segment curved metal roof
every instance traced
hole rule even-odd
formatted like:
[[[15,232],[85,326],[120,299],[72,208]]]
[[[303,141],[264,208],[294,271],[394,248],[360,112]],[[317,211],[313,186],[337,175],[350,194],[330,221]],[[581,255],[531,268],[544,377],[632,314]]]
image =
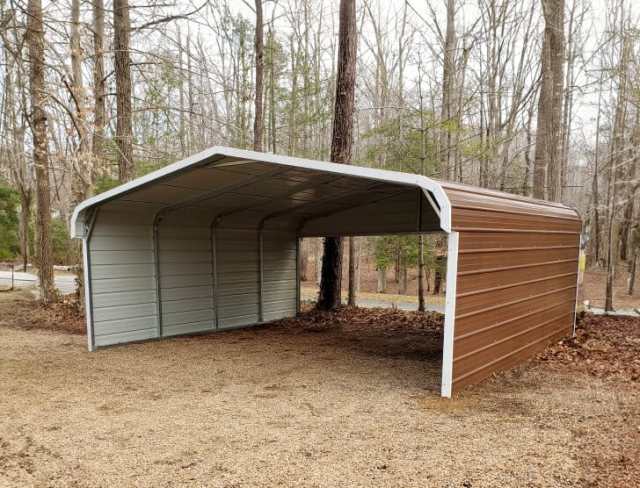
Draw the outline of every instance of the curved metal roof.
[[[156,216],[187,208],[215,216],[235,214],[239,217],[253,218],[261,225],[266,219],[296,215],[298,226],[310,220],[320,220],[316,229],[309,229],[306,235],[319,235],[328,228],[321,225],[322,219],[355,207],[364,207],[360,214],[375,217],[382,207],[375,207],[376,202],[408,199],[406,187],[420,188],[430,205],[431,216],[439,220],[438,229],[447,232],[452,230],[452,208],[470,208],[496,212],[534,214],[539,216],[578,219],[576,211],[560,204],[542,201],[482,188],[434,180],[420,175],[256,152],[225,147],[216,146],[83,201],[74,210],[71,222],[72,237],[82,237],[88,210],[115,202],[145,205]],[[396,215],[401,215],[408,202],[398,202]],[[405,196],[399,195],[398,187],[405,190]],[[227,202],[220,196],[227,193]]]

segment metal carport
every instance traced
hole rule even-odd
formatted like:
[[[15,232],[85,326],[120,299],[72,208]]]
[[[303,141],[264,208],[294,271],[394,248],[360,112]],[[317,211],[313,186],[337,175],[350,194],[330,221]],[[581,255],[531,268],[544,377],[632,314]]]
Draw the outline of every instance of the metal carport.
[[[84,201],[75,210],[71,222],[72,236],[83,240],[85,294],[89,349],[119,343],[247,326],[295,315],[299,304],[298,256],[299,238],[308,237],[443,232],[448,234],[446,297],[441,393],[449,397],[456,388],[479,381],[493,372],[520,363],[554,339],[572,333],[575,317],[578,257],[581,222],[576,212],[565,206],[464,185],[440,182],[418,175],[301,159],[222,147],[212,148]]]

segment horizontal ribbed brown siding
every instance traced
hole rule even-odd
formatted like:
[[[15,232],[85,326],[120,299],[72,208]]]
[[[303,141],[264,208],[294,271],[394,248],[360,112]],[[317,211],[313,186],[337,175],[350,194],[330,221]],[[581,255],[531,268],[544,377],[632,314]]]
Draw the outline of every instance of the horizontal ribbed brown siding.
[[[452,205],[452,229],[460,233],[459,244],[453,359],[453,392],[468,384],[477,383],[494,372],[512,367],[531,357],[551,342],[571,333],[574,317],[581,222],[575,211],[559,204],[538,201],[492,191],[452,184],[443,184]]]

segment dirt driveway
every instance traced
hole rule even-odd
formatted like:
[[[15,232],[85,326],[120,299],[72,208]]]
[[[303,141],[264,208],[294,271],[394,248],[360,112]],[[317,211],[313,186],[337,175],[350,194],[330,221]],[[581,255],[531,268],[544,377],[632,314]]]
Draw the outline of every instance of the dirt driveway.
[[[277,486],[500,487],[632,486],[638,472],[637,446],[640,436],[638,384],[565,371],[540,362],[492,380],[449,401],[437,397],[440,333],[437,325],[420,326],[400,312],[386,311],[382,321],[355,317],[329,325],[314,318],[255,329],[117,347],[87,354],[85,336],[15,326],[16,306],[5,300],[0,307],[0,486],[145,486],[153,487],[194,486],[231,487]]]

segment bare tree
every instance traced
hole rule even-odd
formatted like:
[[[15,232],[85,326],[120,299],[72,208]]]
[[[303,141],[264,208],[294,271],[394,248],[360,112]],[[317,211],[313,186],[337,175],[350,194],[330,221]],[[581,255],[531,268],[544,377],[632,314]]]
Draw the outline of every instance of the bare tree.
[[[355,100],[355,87],[357,40],[355,9],[355,0],[341,0],[339,15],[339,41],[336,86],[336,93],[331,152],[331,158],[332,162],[350,164],[353,138],[353,120]],[[330,237],[325,239],[321,281],[317,308],[327,310],[333,309],[340,305],[341,301],[342,238]]]
[[[542,4],[545,23],[544,38],[541,56],[542,72],[542,79],[539,98],[537,131],[533,181],[533,195],[537,198],[545,198],[545,183],[548,189],[548,196],[550,200],[556,200],[560,197],[561,173],[561,130],[564,84],[563,66],[564,60],[564,0],[542,0]]]
[[[71,55],[71,85],[70,89],[75,109],[72,113],[72,121],[78,136],[78,145],[72,160],[73,174],[72,191],[74,203],[79,203],[87,197],[93,184],[92,178],[93,174],[89,140],[87,128],[85,98],[85,90],[82,73],[82,64],[83,60],[81,43],[80,22],[80,0],[72,0],[71,7],[71,37],[70,41]]]
[[[94,110],[92,151],[95,161],[93,163],[99,166],[101,161],[104,156],[104,141],[106,117],[106,106],[105,102],[106,94],[106,85],[104,63],[104,4],[103,0],[92,0],[93,24],[93,45],[94,49],[93,70],[93,88]]]
[[[452,132],[451,123],[454,118],[455,112],[454,104],[455,98],[456,47],[457,41],[455,23],[455,0],[447,0],[447,13],[446,34],[444,46],[444,54],[442,92],[441,123],[443,127],[441,131],[440,151],[441,171],[441,175],[447,179],[451,179],[451,150]]]
[[[29,54],[30,74],[31,109],[31,123],[36,181],[36,189],[37,209],[36,220],[39,286],[42,301],[47,304],[55,299],[53,283],[52,246],[50,231],[51,215],[49,173],[49,164],[47,134],[47,117],[45,109],[46,98],[45,85],[45,48],[42,6],[40,0],[28,0],[27,41]]]
[[[263,17],[262,0],[255,0],[256,17],[255,38],[255,104],[254,127],[254,139],[253,146],[255,151],[262,151],[263,134],[264,130],[263,113],[263,84],[264,62],[264,52]]]
[[[116,81],[117,114],[116,133],[116,140],[118,152],[118,174],[120,182],[127,182],[135,177],[135,169],[133,159],[132,103],[132,87],[130,49],[130,31],[131,31],[128,0],[114,0],[114,65]]]
[[[618,255],[619,238],[618,229],[619,222],[616,217],[617,209],[617,193],[616,188],[624,158],[624,129],[627,107],[627,100],[628,76],[627,69],[630,53],[630,37],[624,32],[623,18],[622,14],[620,32],[622,37],[619,61],[617,72],[618,82],[618,91],[614,114],[609,160],[609,184],[607,193],[608,201],[607,231],[608,235],[607,254],[607,270],[605,296],[605,311],[613,311],[613,286]]]

